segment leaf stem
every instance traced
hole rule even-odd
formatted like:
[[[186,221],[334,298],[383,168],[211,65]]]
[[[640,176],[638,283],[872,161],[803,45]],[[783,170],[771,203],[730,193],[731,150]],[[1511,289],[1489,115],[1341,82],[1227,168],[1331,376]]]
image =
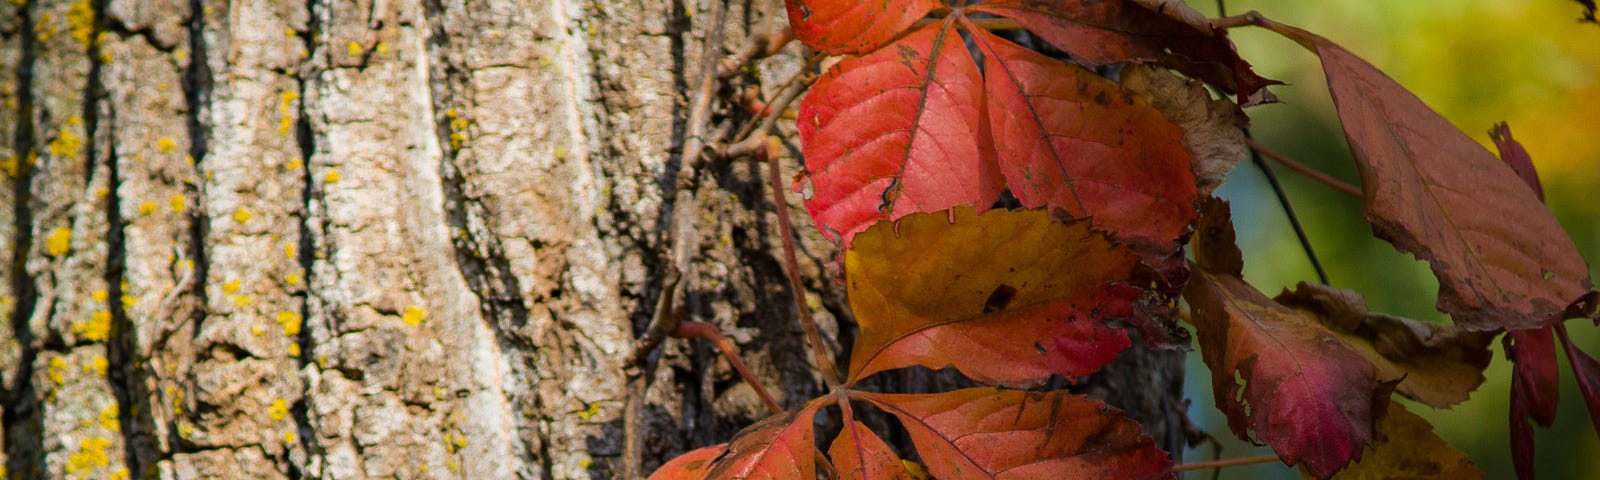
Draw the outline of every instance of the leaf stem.
[[[789,281],[790,292],[795,304],[798,319],[813,350],[817,367],[830,390],[840,383],[837,368],[831,360],[832,356],[822,338],[805,297],[806,291],[799,274],[794,242],[794,233],[788,212],[785,190],[782,186],[779,157],[780,144],[775,137],[767,137],[765,148],[757,151],[756,155],[767,163],[781,240],[785,256],[785,268]]]
[[[1021,24],[1014,20],[1007,18],[967,18],[967,20],[981,28],[992,31],[1024,30],[1024,28]],[[943,18],[937,17],[932,18],[926,18],[918,21],[913,25],[912,29],[920,28],[933,23],[943,21]],[[965,25],[958,21],[957,28],[961,28]]]
[[[1275,195],[1310,262],[1320,282],[1324,285],[1329,285],[1330,281],[1311,244],[1308,236],[1293,209],[1281,184],[1276,175],[1267,163],[1261,157],[1262,152],[1254,147],[1259,146],[1253,142],[1250,131],[1246,128],[1245,133],[1247,144],[1252,146],[1251,151],[1252,162],[1259,168],[1271,186]]]
[[[684,338],[697,338],[709,341],[718,349],[744,381],[753,388],[770,410],[774,413],[780,413],[784,410],[743,361],[735,345],[727,339],[716,325],[710,323],[697,321],[684,321],[679,324],[673,333],[673,337]]]
[[[1316,181],[1340,191],[1359,198],[1363,196],[1362,192],[1359,188],[1343,182],[1284,155],[1256,142],[1252,139],[1247,139],[1246,143],[1252,150]]]
[[[1279,457],[1275,455],[1265,455],[1261,456],[1205,461],[1175,465],[1172,469],[1173,472],[1178,472],[1240,466],[1279,462]]]

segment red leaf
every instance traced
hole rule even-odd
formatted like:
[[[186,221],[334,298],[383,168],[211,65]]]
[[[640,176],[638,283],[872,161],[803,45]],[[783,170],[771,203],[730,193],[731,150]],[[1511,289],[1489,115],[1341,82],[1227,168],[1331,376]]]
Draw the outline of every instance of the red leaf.
[[[1262,88],[1279,82],[1257,76],[1247,62],[1240,58],[1223,31],[1200,30],[1182,20],[1187,12],[1159,13],[1127,0],[992,0],[972,6],[971,11],[996,14],[1011,18],[1056,48],[1068,53],[1078,63],[1089,66],[1128,62],[1160,62],[1245,99],[1255,98],[1259,101],[1242,101],[1245,105],[1259,103],[1267,97]]]
[[[1519,386],[1531,416],[1542,426],[1547,427],[1551,425],[1556,415],[1559,391],[1558,369],[1552,330],[1548,328],[1511,331],[1503,338],[1504,347],[1514,365],[1513,376],[1514,387]],[[1514,388],[1513,395],[1518,395],[1518,391]]]
[[[1195,255],[1199,264],[1183,295],[1192,307],[1203,359],[1211,371],[1216,402],[1228,417],[1231,430],[1242,439],[1265,441],[1287,465],[1302,463],[1316,477],[1327,478],[1352,461],[1375,440],[1375,424],[1388,402],[1393,385],[1379,382],[1373,366],[1317,321],[1275,302],[1238,277],[1242,266],[1224,201],[1214,200],[1205,203],[1195,244]]]
[[[1559,325],[1554,328],[1560,336],[1565,350],[1571,363],[1583,397],[1596,432],[1600,436],[1600,363],[1590,356],[1573,345],[1563,325]]]
[[[791,27],[797,39],[813,49],[829,54],[858,54],[874,50],[887,43],[932,11],[944,8],[940,1],[931,0],[786,0]]]
[[[905,467],[904,463],[894,451],[866,425],[854,419],[854,415],[848,401],[839,401],[846,422],[839,435],[834,441],[829,450],[829,455],[842,480],[870,479],[875,480],[911,480],[915,478]]]
[[[1505,350],[1513,362],[1513,377],[1510,405],[1511,443],[1514,465],[1520,479],[1529,480],[1533,478],[1534,464],[1534,436],[1528,421],[1530,417],[1541,426],[1547,427],[1552,424],[1556,415],[1559,391],[1558,369],[1554,352],[1554,340],[1550,327],[1537,329],[1510,331],[1503,338]]]
[[[972,25],[973,38],[983,53],[988,114],[1002,172],[1013,195],[1027,208],[1048,206],[1076,217],[1090,216],[1095,225],[1125,239],[1136,239],[1169,253],[1194,217],[1193,205],[1196,194],[1189,152],[1182,142],[1184,132],[1148,103],[1108,79],[1019,47]]]
[[[798,121],[812,190],[806,207],[824,233],[849,245],[850,238],[876,221],[970,204],[981,211],[994,202],[1007,185],[1027,207],[1050,206],[1074,216],[1091,216],[1097,227],[1151,249],[1157,258],[1175,249],[1174,243],[1192,218],[1193,179],[1182,131],[1144,101],[1109,80],[1019,47],[973,27],[990,67],[986,79],[955,32],[953,19],[920,30],[864,57],[845,59],[823,76],[802,102]]]
[[[1523,146],[1513,138],[1508,125],[1502,122],[1490,130],[1489,135],[1499,151],[1502,161],[1508,164],[1529,187],[1533,189],[1541,203],[1544,199],[1544,192],[1536,171],[1529,154]]]
[[[917,365],[938,369],[952,365],[970,378],[990,385],[1035,386],[1055,373],[1072,378],[1094,372],[1131,344],[1125,332],[1105,325],[1106,320],[1132,316],[1132,302],[1142,294],[1128,286],[1111,284],[1129,278],[1139,259],[1080,222],[1065,224],[1051,221],[1044,211],[993,210],[980,215],[963,206],[948,213],[910,215],[896,224],[881,223],[859,235],[845,255],[848,295],[861,330],[853,351],[849,379],[857,380],[880,371]]]
[[[809,213],[825,234],[848,245],[850,237],[882,218],[897,219],[911,213],[946,210],[957,205],[989,206],[999,195],[1002,188],[982,114],[982,79],[975,63],[949,21],[925,27],[887,47],[862,57],[844,59],[821,78],[801,102],[798,123],[813,192],[806,202]]]
[[[1529,412],[1525,394],[1519,392],[1522,388],[1520,383],[1513,382],[1510,403],[1509,427],[1511,450],[1515,470],[1519,479],[1524,480],[1532,480],[1534,476],[1534,434],[1528,420]]]
[[[856,398],[870,402],[897,417],[906,428],[933,478],[949,479],[1022,479],[1173,478],[1170,461],[1139,428],[1138,424],[1101,402],[1059,391],[1043,393],[975,388],[928,395],[896,395],[855,392]]]
[[[780,415],[775,415],[744,429],[728,444],[726,453],[714,465],[707,478],[720,479],[768,479],[815,478],[816,450],[814,443],[813,418],[818,408],[826,403],[818,398],[798,411]]]
[[[1332,94],[1359,168],[1365,194],[1365,217],[1376,235],[1429,262],[1440,283],[1439,308],[1464,327],[1478,331],[1543,327],[1564,318],[1593,315],[1596,293],[1592,292],[1588,269],[1574,245],[1533,191],[1518,181],[1516,172],[1372,65],[1323,37],[1262,19],[1261,24],[1302,43],[1320,55]]]
[[[727,451],[727,444],[718,444],[697,449],[683,454],[667,462],[650,475],[649,480],[704,480],[707,476],[716,459]]]

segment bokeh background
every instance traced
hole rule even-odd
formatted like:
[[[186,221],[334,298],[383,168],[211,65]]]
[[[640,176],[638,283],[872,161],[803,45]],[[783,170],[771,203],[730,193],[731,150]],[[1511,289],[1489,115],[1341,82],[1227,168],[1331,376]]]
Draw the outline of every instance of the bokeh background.
[[[1600,26],[1576,22],[1582,8],[1570,0],[1351,0],[1307,2],[1227,0],[1229,14],[1257,10],[1273,19],[1321,34],[1372,62],[1492,151],[1487,132],[1496,122],[1508,122],[1516,139],[1528,149],[1543,181],[1548,203],[1592,267],[1600,262]],[[1361,221],[1360,200],[1274,166],[1334,286],[1360,291],[1374,310],[1420,319],[1449,321],[1434,309],[1438,286],[1425,264],[1372,237],[1370,227]],[[1244,27],[1231,33],[1241,52],[1264,75],[1290,83],[1273,89],[1283,103],[1249,109],[1257,141],[1352,184],[1360,184],[1315,56],[1294,43],[1264,30]],[[1246,263],[1245,278],[1272,295],[1303,280],[1315,281],[1316,276],[1260,171],[1246,162],[1234,172],[1219,194],[1232,201]],[[1491,479],[1514,478],[1509,450],[1508,404],[1511,369],[1497,341],[1495,360],[1486,373],[1487,381],[1469,401],[1445,411],[1405,401],[1407,408],[1432,421],[1442,438],[1469,455]],[[1558,353],[1563,384],[1559,415],[1553,428],[1537,430],[1537,475],[1549,479],[1600,479],[1600,446],[1563,353]],[[1242,443],[1232,436],[1211,397],[1210,377],[1197,353],[1190,354],[1188,384],[1191,418],[1224,442],[1223,458],[1269,454],[1271,450]],[[1224,469],[1221,478],[1299,478],[1296,470],[1273,464]],[[1567,323],[1580,348],[1600,356],[1600,329],[1583,320]],[[1189,4],[1214,17],[1218,13],[1216,0],[1190,0]],[[1205,445],[1184,454],[1189,462],[1212,458],[1211,446]],[[1188,478],[1210,478],[1210,471],[1190,473]]]

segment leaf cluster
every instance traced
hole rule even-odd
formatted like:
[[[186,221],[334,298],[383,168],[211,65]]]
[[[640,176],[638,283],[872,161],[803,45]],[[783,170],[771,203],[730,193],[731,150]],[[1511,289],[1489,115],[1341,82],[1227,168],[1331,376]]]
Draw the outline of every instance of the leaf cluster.
[[[795,118],[803,145],[805,173],[795,184],[816,227],[843,247],[844,282],[860,329],[839,388],[796,409],[750,426],[729,443],[692,451],[663,466],[651,478],[1172,478],[1175,467],[1134,422],[1104,403],[1044,386],[1053,378],[1080,379],[1112,361],[1137,338],[1159,348],[1184,348],[1190,339],[1176,320],[1186,317],[1212,375],[1214,393],[1236,436],[1272,447],[1282,461],[1318,478],[1403,475],[1413,478],[1469,478],[1483,475],[1390,397],[1395,393],[1440,409],[1461,402],[1482,382],[1491,342],[1501,333],[1516,364],[1511,413],[1519,474],[1531,479],[1532,442],[1526,418],[1549,425],[1555,402],[1554,338],[1561,337],[1592,413],[1600,419],[1600,365],[1567,341],[1564,319],[1596,317],[1596,299],[1584,260],[1543,204],[1531,161],[1503,125],[1491,132],[1501,155],[1486,150],[1373,66],[1327,39],[1253,14],[1210,20],[1179,2],[1158,0],[994,0],[948,4],[933,0],[787,0],[791,30],[808,48],[838,58],[809,90]],[[1272,101],[1268,85],[1235,51],[1225,29],[1253,25],[1282,34],[1319,56],[1362,178],[1365,217],[1377,237],[1429,262],[1441,285],[1438,307],[1454,324],[1420,322],[1369,311],[1357,293],[1306,282],[1273,298],[1245,282],[1227,204],[1208,195],[1244,153],[1244,107]],[[984,387],[915,395],[870,392],[857,386],[873,374],[910,367],[952,368]],[[903,458],[854,414],[864,407],[886,412],[908,433],[917,458]],[[843,426],[835,439],[818,439],[817,417],[825,414]],[[1180,296],[1192,310],[1180,315]]]

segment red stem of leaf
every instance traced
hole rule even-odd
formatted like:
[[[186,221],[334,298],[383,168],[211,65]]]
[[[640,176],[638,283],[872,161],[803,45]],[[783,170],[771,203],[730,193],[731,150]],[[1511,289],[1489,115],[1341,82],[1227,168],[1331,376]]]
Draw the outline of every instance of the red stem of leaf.
[[[1175,465],[1172,469],[1173,472],[1178,472],[1249,465],[1269,463],[1281,461],[1276,455],[1265,455],[1263,456],[1215,460],[1190,463]]]
[[[723,335],[718,327],[710,323],[695,321],[682,321],[673,332],[673,337],[684,338],[696,338],[708,340],[720,351],[746,383],[751,386],[774,413],[781,413],[783,409],[771,394],[766,390],[741,359],[735,346]]]
[[[758,150],[757,157],[766,161],[776,214],[778,218],[779,232],[785,255],[785,268],[789,281],[790,292],[795,304],[799,321],[815,354],[815,361],[830,389],[840,382],[836,367],[831,360],[831,356],[817,326],[806,301],[804,285],[799,275],[794,242],[794,231],[789,217],[780,168],[779,153],[781,146],[777,138],[768,137],[764,149]]]
[[[1247,139],[1246,143],[1250,148],[1275,161],[1320,183],[1356,197],[1362,197],[1363,195],[1360,189],[1341,181],[1290,158],[1285,155],[1270,149],[1252,140]]]

